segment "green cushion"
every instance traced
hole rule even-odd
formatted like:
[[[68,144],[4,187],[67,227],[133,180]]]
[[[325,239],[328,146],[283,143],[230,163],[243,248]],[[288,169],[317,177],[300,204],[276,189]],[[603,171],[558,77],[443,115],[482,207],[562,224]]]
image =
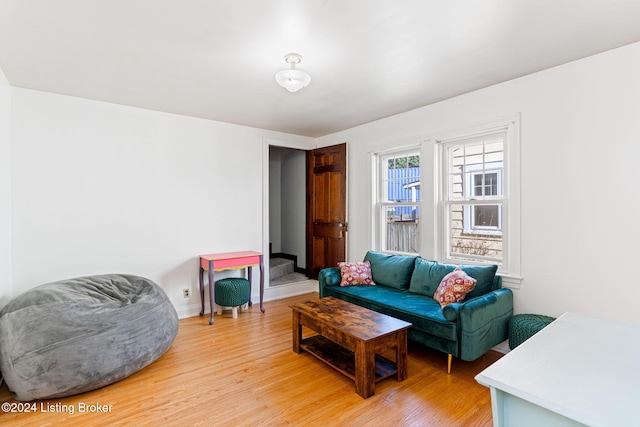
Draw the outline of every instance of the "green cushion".
[[[408,289],[415,264],[416,256],[392,255],[384,254],[372,251],[368,251],[364,258],[364,261],[369,261],[371,266],[372,278],[376,284],[403,290]]]
[[[224,307],[237,307],[248,303],[250,299],[250,283],[248,279],[232,277],[218,280],[215,282],[214,295],[215,304]]]
[[[415,269],[410,282],[409,290],[414,293],[432,297],[434,294],[443,278],[449,273],[455,269],[455,266],[447,265],[417,257],[415,261]]]
[[[458,265],[440,263],[436,261],[432,261],[417,257],[415,261],[415,270],[411,278],[409,289],[411,292],[432,297],[444,277],[455,269]],[[460,268],[471,277],[477,280],[474,290],[467,294],[466,299],[483,295],[491,291],[493,283],[497,270],[497,265],[478,266],[470,265],[461,265]]]
[[[459,267],[471,277],[477,280],[475,288],[467,294],[466,299],[468,299],[483,295],[491,291],[498,266],[496,265],[477,266],[469,265]]]
[[[509,321],[509,346],[512,350],[553,322],[556,318],[548,316],[536,314],[519,314],[512,317]]]

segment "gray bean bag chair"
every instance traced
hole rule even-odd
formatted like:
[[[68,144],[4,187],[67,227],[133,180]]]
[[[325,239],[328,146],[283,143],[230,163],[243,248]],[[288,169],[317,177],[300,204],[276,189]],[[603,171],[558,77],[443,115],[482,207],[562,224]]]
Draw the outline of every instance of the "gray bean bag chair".
[[[173,343],[178,331],[178,317],[175,309],[162,289],[150,280],[138,276],[110,274],[77,278],[38,286],[16,297],[0,311],[0,370],[15,399],[21,401],[58,398],[96,389],[120,380],[136,372],[159,358]]]

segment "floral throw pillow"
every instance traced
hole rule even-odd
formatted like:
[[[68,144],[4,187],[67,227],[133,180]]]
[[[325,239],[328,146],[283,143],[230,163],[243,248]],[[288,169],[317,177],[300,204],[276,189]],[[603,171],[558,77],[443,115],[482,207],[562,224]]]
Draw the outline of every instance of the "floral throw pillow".
[[[475,288],[477,281],[469,276],[458,267],[456,269],[444,277],[438,287],[434,295],[434,299],[443,307],[451,303],[462,301],[466,296],[470,292]]]
[[[372,278],[370,262],[368,260],[363,262],[339,262],[338,265],[341,271],[341,281],[340,286],[367,285],[375,285],[375,284]]]

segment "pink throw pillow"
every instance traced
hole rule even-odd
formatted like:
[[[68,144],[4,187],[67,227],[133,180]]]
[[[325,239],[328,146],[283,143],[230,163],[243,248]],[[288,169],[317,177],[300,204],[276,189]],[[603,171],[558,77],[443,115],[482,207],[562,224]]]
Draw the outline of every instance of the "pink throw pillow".
[[[342,280],[341,281],[340,286],[367,285],[375,285],[375,284],[372,278],[370,263],[368,260],[363,262],[339,262],[338,265],[340,267]]]
[[[451,303],[462,301],[470,291],[474,290],[477,280],[470,277],[458,267],[456,269],[444,277],[438,287],[434,295],[434,299],[443,307]]]

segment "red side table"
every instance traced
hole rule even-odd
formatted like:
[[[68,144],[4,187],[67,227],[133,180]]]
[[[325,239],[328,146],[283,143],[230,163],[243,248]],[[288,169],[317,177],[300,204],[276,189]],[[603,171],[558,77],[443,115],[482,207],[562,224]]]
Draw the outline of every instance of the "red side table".
[[[263,257],[262,253],[253,251],[243,251],[239,252],[234,252],[200,255],[199,283],[200,287],[201,305],[200,317],[204,315],[205,306],[204,285],[204,271],[208,271],[209,296],[211,309],[210,325],[214,323],[214,272],[219,271],[241,269],[247,268],[247,277],[251,284],[251,272],[253,266],[258,265],[260,269],[260,309],[263,314],[265,311],[263,303],[264,289],[264,272]],[[251,298],[248,305],[252,305]]]

